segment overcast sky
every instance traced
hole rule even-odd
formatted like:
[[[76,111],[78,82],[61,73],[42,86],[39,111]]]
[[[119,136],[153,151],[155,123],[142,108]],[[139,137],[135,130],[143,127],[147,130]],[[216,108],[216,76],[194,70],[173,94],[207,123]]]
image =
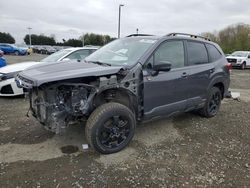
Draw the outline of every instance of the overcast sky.
[[[48,35],[55,34],[57,41],[70,38],[77,38],[84,33],[91,32],[102,34],[108,34],[113,37],[117,37],[118,14],[118,7],[121,3],[125,5],[122,9],[121,28],[121,37],[136,32],[136,28],[139,28],[139,32],[151,34],[162,35],[172,32],[185,32],[197,34],[208,31],[219,30],[229,25],[237,23],[243,23],[250,24],[250,0],[228,0],[224,1],[216,0],[128,0],[38,0],[0,0],[0,32],[8,32],[12,34],[18,43],[23,42],[24,35],[28,33],[27,27],[32,27],[31,33],[36,34],[43,34]]]

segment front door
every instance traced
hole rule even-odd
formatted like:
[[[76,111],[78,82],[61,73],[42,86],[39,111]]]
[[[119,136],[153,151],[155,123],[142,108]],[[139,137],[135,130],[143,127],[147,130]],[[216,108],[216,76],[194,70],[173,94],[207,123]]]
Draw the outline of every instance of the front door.
[[[156,116],[162,116],[169,115],[172,113],[184,110],[186,107],[187,102],[186,102],[188,94],[187,94],[189,86],[188,85],[188,79],[187,75],[189,74],[187,67],[185,65],[185,54],[184,45],[183,41],[179,40],[169,40],[162,43],[145,64],[143,73],[144,75],[144,113],[146,120]],[[169,72],[160,71],[157,75],[153,69],[154,65],[165,63],[169,63],[173,66]]]

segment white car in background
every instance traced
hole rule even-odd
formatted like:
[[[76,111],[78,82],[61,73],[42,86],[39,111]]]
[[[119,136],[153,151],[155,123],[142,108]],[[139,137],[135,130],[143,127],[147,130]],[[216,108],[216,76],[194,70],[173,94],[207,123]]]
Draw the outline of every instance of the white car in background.
[[[239,67],[243,70],[249,67],[250,67],[250,52],[248,51],[236,51],[231,54],[231,55],[226,57],[228,62],[232,64],[232,67]]]
[[[49,62],[53,62],[66,61],[75,60],[80,61],[98,49],[100,47],[90,46],[88,47],[74,48],[70,48],[64,49],[50,55],[44,59],[39,62],[25,62],[8,65],[4,67],[0,68],[0,96],[12,96],[23,95],[24,93],[23,89],[18,87],[15,81],[15,77],[17,73],[26,69],[34,65],[36,65],[40,63]]]

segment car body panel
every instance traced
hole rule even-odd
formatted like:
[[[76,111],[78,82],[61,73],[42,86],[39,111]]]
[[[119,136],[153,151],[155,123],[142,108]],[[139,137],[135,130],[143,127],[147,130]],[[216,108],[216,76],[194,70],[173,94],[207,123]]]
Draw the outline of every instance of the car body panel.
[[[15,80],[15,78],[13,78],[5,80],[1,81],[0,79],[0,96],[2,97],[6,97],[16,95],[21,95],[25,94],[23,92],[23,88],[19,88],[16,83]],[[14,92],[8,93],[4,92],[2,89],[4,87],[11,87],[11,90]]]
[[[21,71],[34,65],[36,65],[40,63],[38,62],[21,62],[23,63],[19,63],[8,65],[6,66],[1,68],[0,71],[0,73],[8,73]]]
[[[75,61],[70,63],[70,68],[69,70],[68,64],[69,62],[44,63],[36,66],[34,66],[19,73],[20,77],[25,75],[28,79],[31,78],[34,82],[35,86],[39,86],[47,82],[50,82],[64,80],[73,78],[77,78],[91,76],[96,76],[114,74],[118,72],[123,67],[117,66],[112,67],[97,65],[92,63],[78,62]]]

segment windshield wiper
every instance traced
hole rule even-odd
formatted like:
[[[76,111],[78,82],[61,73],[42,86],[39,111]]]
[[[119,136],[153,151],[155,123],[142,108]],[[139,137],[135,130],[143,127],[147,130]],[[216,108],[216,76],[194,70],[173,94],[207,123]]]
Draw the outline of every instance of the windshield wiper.
[[[111,64],[98,61],[88,61],[88,62],[100,65],[111,66]]]

